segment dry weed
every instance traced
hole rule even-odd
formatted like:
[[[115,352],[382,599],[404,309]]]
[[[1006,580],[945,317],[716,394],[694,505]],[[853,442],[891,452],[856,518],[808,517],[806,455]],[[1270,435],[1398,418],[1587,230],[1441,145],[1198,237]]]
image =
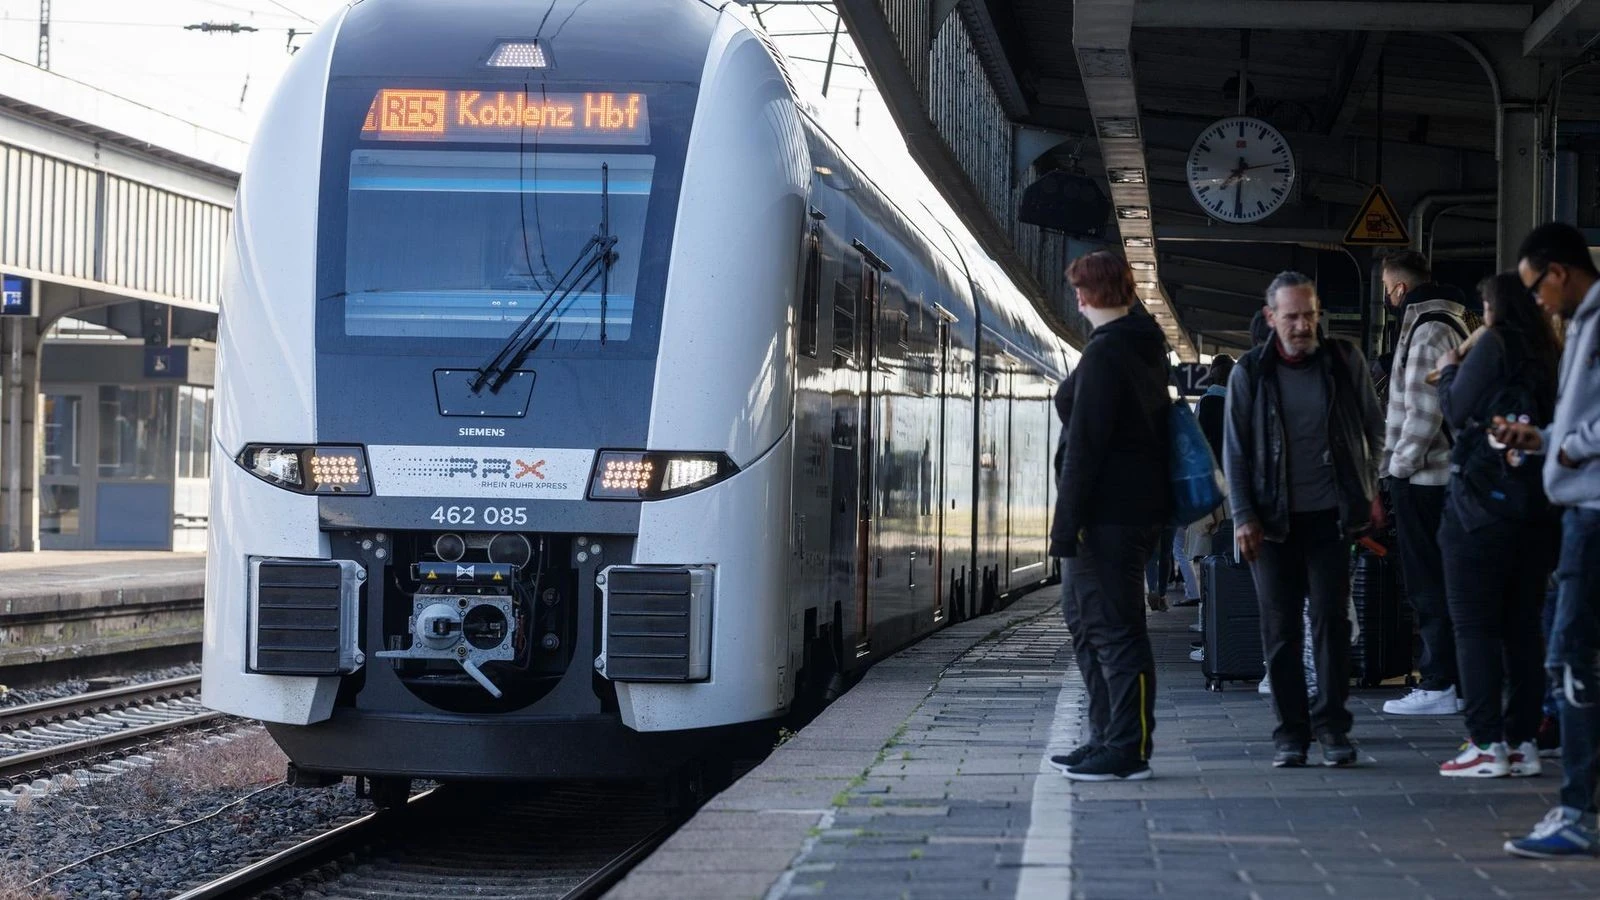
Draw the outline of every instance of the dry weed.
[[[33,867],[24,862],[0,859],[0,900],[64,900],[64,895],[39,888],[28,888],[28,883],[38,876]]]

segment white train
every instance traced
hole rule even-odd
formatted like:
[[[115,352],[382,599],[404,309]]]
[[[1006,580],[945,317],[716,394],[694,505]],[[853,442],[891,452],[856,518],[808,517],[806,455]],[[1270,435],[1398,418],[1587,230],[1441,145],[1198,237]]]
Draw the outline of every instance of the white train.
[[[781,715],[800,694],[1045,581],[1056,423],[1050,398],[1072,354],[988,257],[954,239],[920,203],[885,195],[797,99],[778,55],[737,6],[678,0],[562,2],[367,0],[339,12],[298,55],[259,128],[240,187],[219,340],[219,402],[207,584],[203,699],[209,707],[262,720],[302,773],[366,775],[392,785],[409,777],[522,779],[655,772],[728,727]]]

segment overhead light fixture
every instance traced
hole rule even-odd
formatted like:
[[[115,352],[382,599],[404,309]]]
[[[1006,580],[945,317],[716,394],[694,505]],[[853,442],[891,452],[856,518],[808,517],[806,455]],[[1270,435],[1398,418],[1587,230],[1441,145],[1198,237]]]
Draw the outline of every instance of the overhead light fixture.
[[[1154,270],[1155,266],[1154,262],[1142,261],[1134,261],[1130,263],[1131,268],[1138,270]]]
[[[1123,241],[1128,248],[1153,248],[1153,239],[1146,237],[1126,237]]]
[[[1117,211],[1118,219],[1131,220],[1148,220],[1150,217],[1150,211],[1148,207],[1136,206],[1118,206]]]
[[[1109,180],[1115,184],[1146,184],[1145,170],[1138,168],[1111,168],[1107,170]]]
[[[518,41],[503,41],[497,45],[486,63],[491,67],[520,68],[548,68],[549,58],[543,45],[538,40],[522,40]]]
[[[1106,117],[1097,120],[1097,128],[1099,135],[1103,138],[1137,138],[1139,134],[1139,125],[1136,117]]]

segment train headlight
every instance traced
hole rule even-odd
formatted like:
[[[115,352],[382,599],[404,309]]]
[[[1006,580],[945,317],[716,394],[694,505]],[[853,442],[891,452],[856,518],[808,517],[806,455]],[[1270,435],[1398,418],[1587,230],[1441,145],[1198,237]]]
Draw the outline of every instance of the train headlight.
[[[236,459],[240,466],[258,478],[285,489],[308,494],[335,494],[368,495],[372,491],[364,449],[358,446],[277,446],[248,444]]]
[[[591,500],[650,500],[663,499],[688,493],[713,485],[730,477],[739,470],[724,453],[648,451],[602,451],[597,458],[588,493]]]

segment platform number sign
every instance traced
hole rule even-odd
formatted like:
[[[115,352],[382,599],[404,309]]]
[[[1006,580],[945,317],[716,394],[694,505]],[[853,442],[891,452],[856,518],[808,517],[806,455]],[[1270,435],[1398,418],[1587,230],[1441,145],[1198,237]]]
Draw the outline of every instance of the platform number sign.
[[[1182,396],[1197,396],[1203,393],[1205,388],[1199,384],[1205,376],[1209,374],[1210,368],[1209,364],[1184,362],[1177,364],[1173,367],[1173,373],[1176,384]]]
[[[33,316],[31,288],[29,280],[16,276],[5,275],[0,282],[0,315],[19,316]]]

